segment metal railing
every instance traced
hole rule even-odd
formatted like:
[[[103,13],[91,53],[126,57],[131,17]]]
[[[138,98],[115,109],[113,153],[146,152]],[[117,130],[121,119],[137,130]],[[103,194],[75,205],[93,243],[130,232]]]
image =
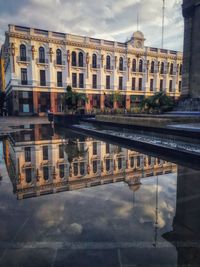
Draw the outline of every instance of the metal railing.
[[[25,57],[17,56],[17,62],[22,62],[27,63],[28,61],[28,64],[31,60],[30,57]]]

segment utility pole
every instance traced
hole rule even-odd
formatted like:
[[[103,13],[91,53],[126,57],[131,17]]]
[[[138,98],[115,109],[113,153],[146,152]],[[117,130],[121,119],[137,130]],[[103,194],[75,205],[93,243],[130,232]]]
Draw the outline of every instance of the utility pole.
[[[164,33],[165,19],[165,0],[163,0],[162,15],[162,42],[161,47],[163,50],[164,42]]]

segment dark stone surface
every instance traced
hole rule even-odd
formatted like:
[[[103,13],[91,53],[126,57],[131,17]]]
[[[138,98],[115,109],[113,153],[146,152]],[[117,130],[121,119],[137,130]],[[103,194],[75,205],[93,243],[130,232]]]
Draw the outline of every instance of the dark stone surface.
[[[120,250],[122,266],[130,266],[134,265],[139,266],[175,266],[175,264],[177,259],[177,255],[175,250],[174,252],[174,248],[161,248],[151,247],[153,248],[145,249],[141,248],[127,249],[122,249]]]
[[[65,266],[70,267],[79,267],[77,266],[86,267],[116,267],[120,267],[120,263],[119,263],[117,250],[60,250],[57,252],[57,256],[55,262],[55,267],[61,267]]]
[[[47,267],[51,266],[53,259],[54,255],[54,251],[49,249],[9,249],[11,250],[6,250],[3,256],[3,258],[0,262],[0,267],[14,267],[18,266],[23,267]]]

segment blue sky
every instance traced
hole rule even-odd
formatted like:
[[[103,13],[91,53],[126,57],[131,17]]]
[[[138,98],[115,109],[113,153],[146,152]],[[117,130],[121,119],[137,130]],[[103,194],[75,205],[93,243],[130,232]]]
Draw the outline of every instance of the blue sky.
[[[139,29],[144,33],[146,40],[146,45],[157,47],[161,46],[162,1],[163,0],[74,0],[6,0],[8,1],[0,0],[0,43],[4,42],[4,33],[7,29],[7,24],[15,24],[45,29],[62,32],[94,37],[99,38],[120,41],[124,42],[131,36],[133,32],[137,30],[137,14],[139,14]],[[166,2],[165,35],[164,47],[170,49],[183,51],[183,20],[181,10],[182,0],[171,0]]]

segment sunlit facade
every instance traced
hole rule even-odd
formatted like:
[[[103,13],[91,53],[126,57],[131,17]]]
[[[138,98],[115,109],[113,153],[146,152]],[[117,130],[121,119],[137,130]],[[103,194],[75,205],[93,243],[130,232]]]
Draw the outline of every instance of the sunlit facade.
[[[128,41],[124,43],[79,36],[68,34],[12,25],[9,25],[4,45],[5,88],[7,95],[7,105],[10,114],[37,114],[42,115],[50,108],[56,113],[63,113],[65,108],[63,99],[66,93],[66,89],[67,85],[72,86],[73,90],[86,94],[88,101],[80,103],[80,107],[87,112],[102,111],[108,108],[131,110],[138,106],[143,98],[153,95],[157,92],[163,91],[177,100],[181,93],[182,61],[182,53],[175,51],[150,47],[145,47],[145,39],[142,33],[137,30]],[[121,95],[120,101],[115,99],[111,104],[109,97],[117,93]]]
[[[12,135],[9,140],[4,143],[4,152],[7,168],[16,194],[19,199],[64,191],[74,190],[84,188],[123,181],[127,183],[132,190],[138,190],[142,178],[170,173],[178,171],[176,165],[150,156],[146,156],[138,152],[127,149],[90,138],[85,138],[78,136],[63,139],[54,133],[50,136],[51,129],[49,126],[41,127],[36,125],[32,130],[25,130],[20,133],[16,133]]]

